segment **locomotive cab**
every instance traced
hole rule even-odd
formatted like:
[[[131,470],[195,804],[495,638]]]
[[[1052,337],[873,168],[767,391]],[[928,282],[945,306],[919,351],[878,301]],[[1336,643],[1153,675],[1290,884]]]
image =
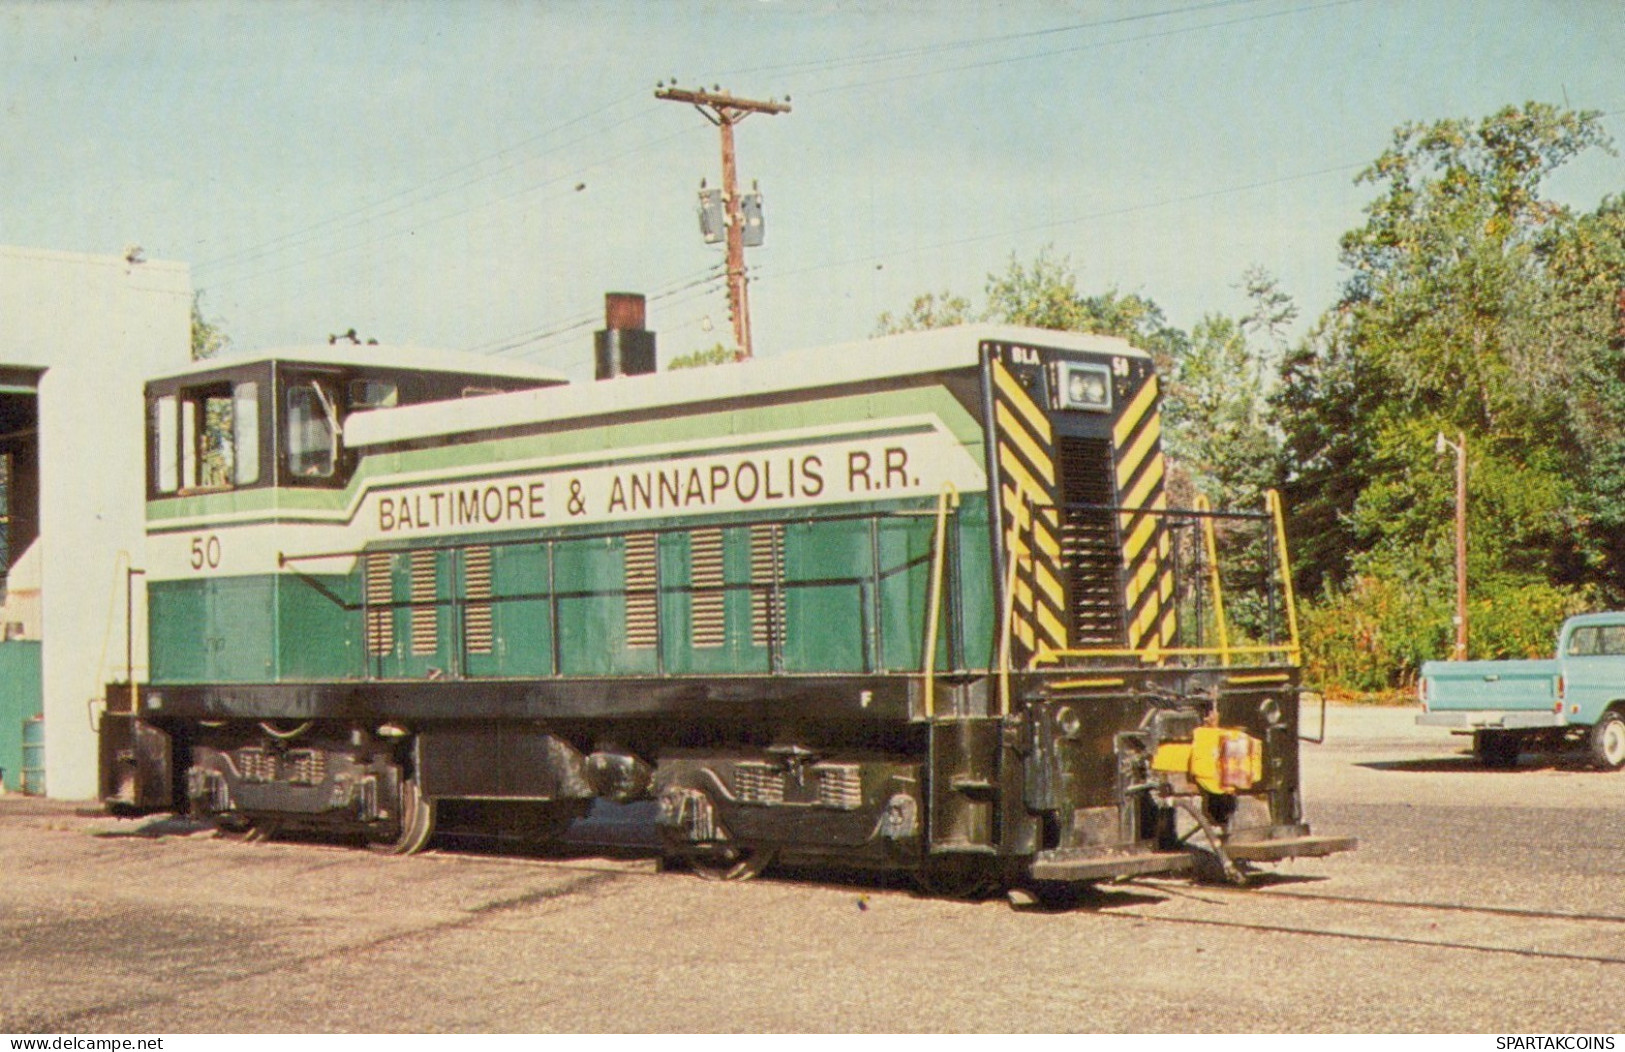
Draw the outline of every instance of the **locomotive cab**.
[[[205,360],[146,384],[147,565],[130,575],[130,609],[140,608],[136,589],[145,585],[147,666],[152,683],[271,682],[359,674],[332,661],[310,662],[300,656],[312,634],[347,631],[332,603],[307,603],[309,590],[327,587],[315,577],[281,581],[275,575],[278,552],[244,539],[256,528],[283,530],[345,500],[361,458],[344,440],[346,426],[363,413],[562,385],[567,380],[553,372],[481,356],[419,349],[343,344],[273,351],[250,358]],[[140,647],[134,616],[129,623],[130,682],[108,690],[100,737],[100,791],[116,811],[166,810],[184,797],[183,770],[171,770],[171,731],[138,716],[162,714],[163,692],[134,685]],[[267,642],[285,636],[291,645],[273,648]]]
[[[343,488],[351,481],[357,459],[343,441],[344,424],[356,413],[564,384],[561,376],[519,364],[498,371],[490,358],[370,346],[283,351],[251,361],[207,361],[148,384],[148,500],[153,501],[239,490],[278,488]]]

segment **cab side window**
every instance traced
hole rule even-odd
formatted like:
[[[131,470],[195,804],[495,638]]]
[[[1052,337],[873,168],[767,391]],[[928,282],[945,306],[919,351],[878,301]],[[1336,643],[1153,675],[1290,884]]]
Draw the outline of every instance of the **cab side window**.
[[[154,399],[150,406],[149,435],[152,486],[159,495],[225,489],[255,484],[260,479],[259,408],[258,383],[252,382],[233,383],[225,381],[189,388]]]

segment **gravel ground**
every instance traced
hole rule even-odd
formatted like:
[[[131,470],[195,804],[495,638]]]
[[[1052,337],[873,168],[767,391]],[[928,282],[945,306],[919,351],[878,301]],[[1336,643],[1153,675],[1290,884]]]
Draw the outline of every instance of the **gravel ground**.
[[[709,1031],[1601,1032],[1619,1030],[1625,970],[1625,774],[1597,774],[1566,758],[1528,758],[1511,772],[1477,768],[1460,738],[1414,724],[1414,710],[1330,707],[1326,744],[1303,746],[1308,814],[1318,831],[1358,834],[1357,853],[1281,865],[1252,892],[1157,881],[1115,886],[1036,908],[923,899],[901,888],[825,875],[781,874],[744,884],[715,884],[657,870],[647,855],[582,846],[571,856],[537,861],[447,848],[401,860],[322,843],[235,843],[176,820],[117,821],[65,804],[0,797],[0,1031],[19,1033]],[[603,813],[583,831],[588,841],[639,843],[638,812]]]

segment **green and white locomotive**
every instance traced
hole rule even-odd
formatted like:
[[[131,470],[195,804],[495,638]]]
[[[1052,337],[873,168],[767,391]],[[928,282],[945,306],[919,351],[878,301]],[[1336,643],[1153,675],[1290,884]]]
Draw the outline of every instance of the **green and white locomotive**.
[[[344,346],[200,365],[148,384],[147,684],[111,687],[102,727],[102,794],[122,813],[189,810],[232,830],[316,829],[359,836],[384,851],[418,851],[439,825],[546,839],[601,800],[652,801],[666,854],[710,875],[749,877],[774,859],[903,870],[949,892],[1029,882],[1091,882],[1145,873],[1331,853],[1352,842],[1311,834],[1300,809],[1298,645],[1278,506],[1240,514],[1168,507],[1156,375],[1149,357],[1119,339],[986,325],[940,329],[724,366],[656,374],[639,301],[621,299],[598,340],[600,382],[585,384],[394,349]]]

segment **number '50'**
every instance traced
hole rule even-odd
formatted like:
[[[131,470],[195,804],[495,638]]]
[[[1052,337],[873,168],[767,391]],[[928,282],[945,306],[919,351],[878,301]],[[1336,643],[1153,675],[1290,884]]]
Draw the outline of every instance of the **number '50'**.
[[[217,535],[192,537],[190,549],[190,565],[195,570],[200,570],[206,567],[211,569],[218,568],[221,558],[221,543]]]

